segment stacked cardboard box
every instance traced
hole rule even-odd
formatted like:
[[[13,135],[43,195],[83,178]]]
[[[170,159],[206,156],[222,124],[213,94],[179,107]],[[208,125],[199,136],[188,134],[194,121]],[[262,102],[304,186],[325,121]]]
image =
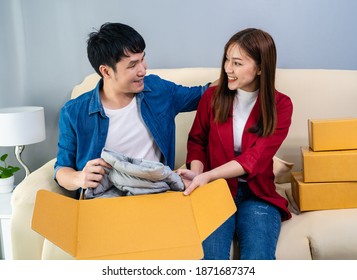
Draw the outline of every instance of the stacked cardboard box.
[[[308,125],[309,147],[301,147],[303,168],[302,172],[292,172],[292,193],[295,200],[301,211],[350,208],[357,208],[357,118],[345,119],[309,120]]]

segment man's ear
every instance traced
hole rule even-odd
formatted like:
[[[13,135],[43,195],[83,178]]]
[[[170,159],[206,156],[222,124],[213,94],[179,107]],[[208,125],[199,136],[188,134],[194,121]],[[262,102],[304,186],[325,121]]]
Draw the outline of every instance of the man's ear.
[[[107,78],[106,79],[110,78],[110,67],[106,65],[100,65],[99,68],[100,73],[102,74],[103,78]]]

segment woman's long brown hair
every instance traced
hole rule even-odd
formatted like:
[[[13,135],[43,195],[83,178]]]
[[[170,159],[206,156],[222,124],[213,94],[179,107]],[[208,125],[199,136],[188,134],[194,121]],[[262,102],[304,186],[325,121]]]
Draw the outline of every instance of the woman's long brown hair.
[[[247,55],[253,59],[258,67],[260,67],[261,72],[259,80],[260,110],[260,117],[256,125],[248,130],[251,132],[256,133],[260,136],[270,136],[275,130],[277,121],[277,117],[275,99],[275,88],[276,56],[276,49],[274,41],[269,34],[261,30],[252,28],[248,28],[239,32],[232,36],[225,46],[223,56],[219,81],[214,96],[212,104],[216,123],[224,123],[228,119],[233,101],[237,91],[228,89],[228,78],[225,69],[226,54],[230,46],[235,44],[245,51]]]

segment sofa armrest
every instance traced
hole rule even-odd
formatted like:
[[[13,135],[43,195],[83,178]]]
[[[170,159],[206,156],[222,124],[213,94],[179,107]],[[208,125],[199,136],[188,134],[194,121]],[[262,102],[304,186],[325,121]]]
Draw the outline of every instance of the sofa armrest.
[[[45,189],[53,192],[60,193],[64,195],[74,197],[77,192],[71,192],[59,187],[53,178],[55,158],[32,173],[26,178],[14,189],[11,200],[12,209],[11,230],[11,235],[13,254],[13,259],[41,259],[44,239],[41,235],[32,230],[31,226],[32,222],[32,217],[37,191],[41,189]]]
[[[63,188],[59,187],[53,178],[54,170],[54,164],[56,159],[52,159],[37,170],[33,172],[18,185],[15,189],[12,196],[12,203],[13,207],[19,204],[25,203],[29,203],[33,204],[35,202],[36,196],[38,190],[43,189],[62,194],[68,196],[74,196],[76,192],[70,192]]]

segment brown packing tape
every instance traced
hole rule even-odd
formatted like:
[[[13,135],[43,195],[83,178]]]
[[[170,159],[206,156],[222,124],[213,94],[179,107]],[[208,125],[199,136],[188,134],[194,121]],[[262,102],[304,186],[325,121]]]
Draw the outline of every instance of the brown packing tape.
[[[46,191],[38,191],[33,218],[33,229],[78,259],[201,259],[203,254],[201,242],[230,216],[237,211],[226,181],[221,179],[196,189],[190,196],[185,196],[179,192],[171,192],[147,195],[86,200],[76,200]]]

